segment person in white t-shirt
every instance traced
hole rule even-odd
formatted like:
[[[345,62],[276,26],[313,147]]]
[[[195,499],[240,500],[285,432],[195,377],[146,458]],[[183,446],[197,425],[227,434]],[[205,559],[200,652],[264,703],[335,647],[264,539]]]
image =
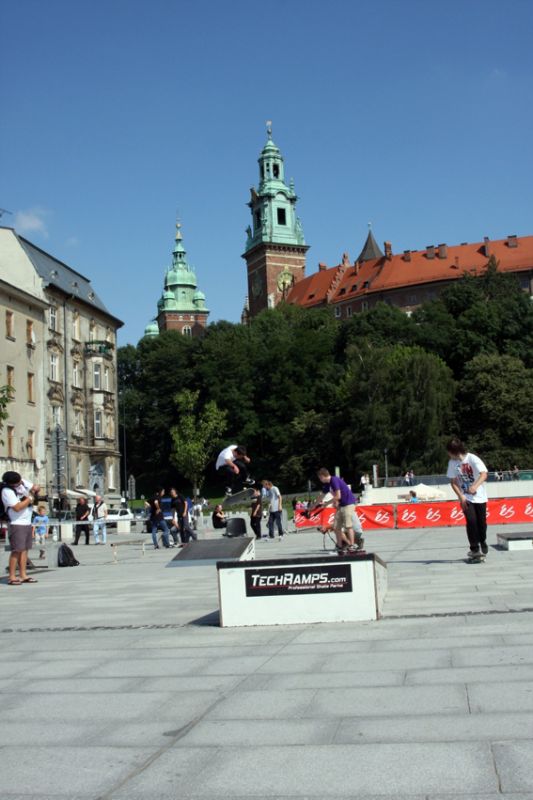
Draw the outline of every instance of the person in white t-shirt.
[[[280,491],[270,480],[263,480],[262,483],[265,491],[265,495],[270,502],[268,521],[268,535],[270,539],[275,538],[274,527],[276,525],[278,529],[278,535],[280,540],[284,538],[284,533],[282,525],[282,511],[283,503]]]
[[[450,480],[451,486],[458,498],[466,520],[466,530],[470,548],[468,558],[479,558],[488,554],[486,510],[487,506],[487,494],[485,484],[488,474],[487,468],[483,461],[475,454],[467,452],[467,448],[460,439],[454,437],[447,443],[447,450],[449,458],[447,476]]]
[[[39,493],[40,487],[27,480],[22,479],[19,473],[12,471],[7,471],[2,478],[2,484],[1,499],[9,520],[8,533],[11,550],[9,561],[9,570],[8,585],[19,585],[23,583],[37,583],[35,579],[27,576],[26,569],[28,552],[31,548],[33,535],[32,515],[34,496]],[[17,564],[19,571],[19,577],[16,576]]]
[[[247,454],[246,446],[232,444],[223,449],[219,454],[216,463],[216,469],[219,474],[223,475],[226,483],[226,494],[231,494],[242,490],[245,486],[249,486],[253,485],[254,481],[249,474],[248,466],[250,459]]]

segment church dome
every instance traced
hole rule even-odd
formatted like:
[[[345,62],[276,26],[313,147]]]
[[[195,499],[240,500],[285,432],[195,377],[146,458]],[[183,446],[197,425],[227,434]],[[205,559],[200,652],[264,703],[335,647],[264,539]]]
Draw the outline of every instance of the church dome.
[[[179,286],[183,286],[196,288],[197,285],[196,276],[193,270],[186,265],[177,265],[173,270],[176,277],[176,283],[173,285]]]
[[[175,268],[170,268],[167,273],[166,278],[166,284],[167,288],[173,287],[179,285],[179,277],[178,272]]]
[[[144,332],[144,336],[155,336],[159,334],[159,328],[156,322],[152,320],[152,322],[148,324],[145,328]]]

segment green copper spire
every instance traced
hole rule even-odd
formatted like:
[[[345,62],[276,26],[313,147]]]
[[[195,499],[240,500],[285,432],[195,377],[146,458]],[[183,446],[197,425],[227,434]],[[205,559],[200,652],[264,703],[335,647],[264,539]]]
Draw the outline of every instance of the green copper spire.
[[[272,140],[272,125],[270,120],[267,124],[267,141],[259,156],[259,186],[251,188],[251,199],[248,204],[252,213],[253,226],[249,226],[246,231],[247,235],[246,252],[261,243],[270,243],[306,245],[300,220],[296,215],[296,204],[297,200],[293,179],[287,186],[284,174],[284,161],[279,149]]]
[[[202,318],[204,326],[209,312],[206,306],[204,293],[198,289],[196,275],[192,266],[188,263],[186,251],[183,245],[183,239],[179,220],[176,224],[175,244],[172,253],[172,264],[166,271],[163,291],[157,303],[158,321],[160,325],[167,312],[175,317],[179,316],[178,322],[196,323]],[[158,323],[152,322],[145,328],[145,336],[156,336],[159,330]],[[186,315],[184,321],[180,315]]]

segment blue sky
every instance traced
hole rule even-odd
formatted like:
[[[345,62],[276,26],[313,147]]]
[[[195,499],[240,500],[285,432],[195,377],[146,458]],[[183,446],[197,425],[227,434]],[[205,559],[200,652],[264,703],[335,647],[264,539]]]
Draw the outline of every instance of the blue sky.
[[[295,177],[299,214],[309,246],[307,272],[315,271],[320,260],[335,265],[346,250],[353,260],[363,245],[369,220],[378,241],[391,240],[395,252],[441,242],[450,243],[533,234],[532,169],[533,115],[533,3],[529,0],[368,0],[272,0],[268,2],[137,0],[22,0],[3,4],[1,37],[0,206],[14,213],[1,221],[89,277],[111,312],[125,321],[119,341],[136,343],[155,311],[172,247],[176,214],[181,217],[185,245],[211,312],[210,320],[239,320],[246,291],[244,247],[250,185],[257,184],[257,158],[266,139],[265,120],[273,119],[273,138],[284,154],[286,175]]]

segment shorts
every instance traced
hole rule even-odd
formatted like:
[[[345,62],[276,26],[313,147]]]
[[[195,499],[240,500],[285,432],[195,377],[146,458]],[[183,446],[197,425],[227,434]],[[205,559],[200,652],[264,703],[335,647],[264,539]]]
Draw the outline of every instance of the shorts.
[[[353,528],[354,522],[353,516],[355,512],[355,505],[353,504],[339,507],[336,513],[334,521],[334,528],[336,532],[340,531],[347,528]]]
[[[21,552],[31,550],[33,541],[32,530],[32,525],[14,525],[10,524],[8,528],[8,537],[12,552]]]

